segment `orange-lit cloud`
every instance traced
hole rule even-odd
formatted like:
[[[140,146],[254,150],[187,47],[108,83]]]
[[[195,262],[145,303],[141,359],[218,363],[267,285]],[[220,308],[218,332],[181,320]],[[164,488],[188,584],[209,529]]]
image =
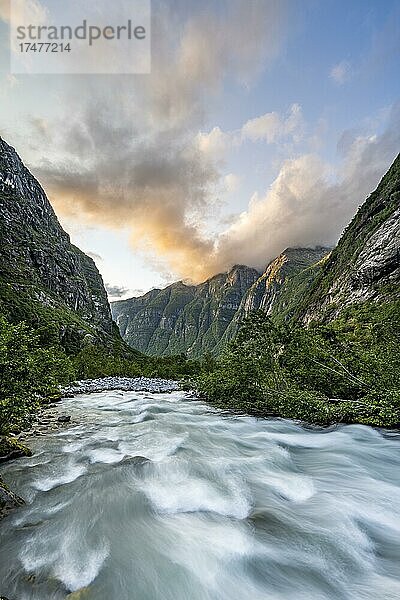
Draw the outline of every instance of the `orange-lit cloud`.
[[[166,28],[174,26],[174,16],[168,7],[154,15],[152,75],[144,78],[86,79],[84,88],[79,78],[65,82],[64,115],[57,121],[32,120],[39,155],[31,166],[47,190],[58,214],[114,229],[129,228],[132,247],[146,250],[168,263],[175,275],[198,282],[239,262],[260,268],[287,246],[325,244],[334,243],[355,210],[373,188],[399,149],[399,111],[395,109],[387,131],[377,137],[353,135],[347,142],[343,162],[346,166],[334,171],[313,153],[300,155],[292,150],[287,160],[283,161],[276,180],[264,195],[255,194],[244,213],[230,220],[228,228],[215,239],[206,236],[204,222],[213,215],[219,188],[234,189],[238,181],[234,173],[227,178],[221,171],[225,152],[232,144],[255,143],[289,143],[293,146],[304,136],[305,126],[300,106],[294,103],[285,116],[270,111],[248,121],[236,132],[224,132],[216,125],[209,134],[202,132],[203,116],[227,76],[247,85],[262,67],[274,59],[285,36],[285,2],[259,0],[229,0],[222,12],[215,11],[214,3],[206,3],[198,15],[185,24],[172,44]]]

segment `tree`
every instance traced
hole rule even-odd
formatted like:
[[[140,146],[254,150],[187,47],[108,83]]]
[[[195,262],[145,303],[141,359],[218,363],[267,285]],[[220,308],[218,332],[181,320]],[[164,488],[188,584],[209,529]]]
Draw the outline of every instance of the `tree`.
[[[43,398],[59,393],[58,383],[71,379],[73,375],[70,361],[61,349],[55,348],[41,348],[38,334],[33,331],[24,323],[13,325],[7,322],[4,318],[0,317],[0,435],[20,429],[29,423],[33,414],[37,409]]]

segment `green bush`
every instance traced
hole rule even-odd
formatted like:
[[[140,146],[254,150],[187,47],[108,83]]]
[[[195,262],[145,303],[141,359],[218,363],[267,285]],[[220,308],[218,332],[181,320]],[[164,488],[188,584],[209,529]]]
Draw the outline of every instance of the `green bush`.
[[[23,323],[16,325],[9,324],[4,318],[0,317],[0,434],[18,430],[28,424],[43,398],[50,396],[59,395],[58,384],[68,381],[73,375],[73,369],[70,361],[61,349],[55,347],[41,348],[39,335]]]
[[[323,425],[338,422],[355,422],[378,426],[397,426],[400,422],[400,361],[398,349],[400,342],[400,302],[382,306],[366,303],[343,312],[340,318],[328,324],[313,323],[307,328],[294,325],[277,326],[262,312],[253,312],[243,323],[236,339],[227,348],[211,372],[203,372],[195,381],[196,388],[215,405],[261,415],[275,415]]]

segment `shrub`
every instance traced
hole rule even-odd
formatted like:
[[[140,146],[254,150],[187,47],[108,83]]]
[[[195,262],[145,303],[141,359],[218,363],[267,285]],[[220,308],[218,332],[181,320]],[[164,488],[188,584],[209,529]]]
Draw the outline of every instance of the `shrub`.
[[[70,360],[60,348],[44,348],[40,347],[39,335],[23,323],[16,325],[9,324],[4,318],[0,317],[0,434],[20,429],[29,423],[32,415],[37,409],[44,397],[59,394],[58,384],[67,381],[74,376]]]
[[[201,393],[217,406],[242,410],[250,413],[286,417],[323,425],[336,422],[355,422],[378,426],[397,426],[400,422],[400,360],[398,350],[400,342],[400,302],[382,306],[366,303],[361,306],[354,306],[344,312],[340,318],[328,324],[315,323],[306,328],[295,325],[276,326],[263,312],[253,312],[243,323],[235,341],[229,345],[217,363],[214,371],[202,373],[196,380],[196,386]]]

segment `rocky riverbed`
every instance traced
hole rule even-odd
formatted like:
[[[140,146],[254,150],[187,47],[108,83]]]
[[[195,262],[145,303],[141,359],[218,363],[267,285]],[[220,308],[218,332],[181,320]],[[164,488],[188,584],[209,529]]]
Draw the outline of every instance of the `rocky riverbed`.
[[[115,390],[130,391],[140,391],[152,393],[174,392],[180,389],[179,383],[176,381],[157,378],[152,378],[140,377],[136,378],[118,377],[108,377],[106,378],[85,380],[77,381],[70,385],[63,388],[61,393],[65,397],[70,397],[79,394],[84,394]]]

